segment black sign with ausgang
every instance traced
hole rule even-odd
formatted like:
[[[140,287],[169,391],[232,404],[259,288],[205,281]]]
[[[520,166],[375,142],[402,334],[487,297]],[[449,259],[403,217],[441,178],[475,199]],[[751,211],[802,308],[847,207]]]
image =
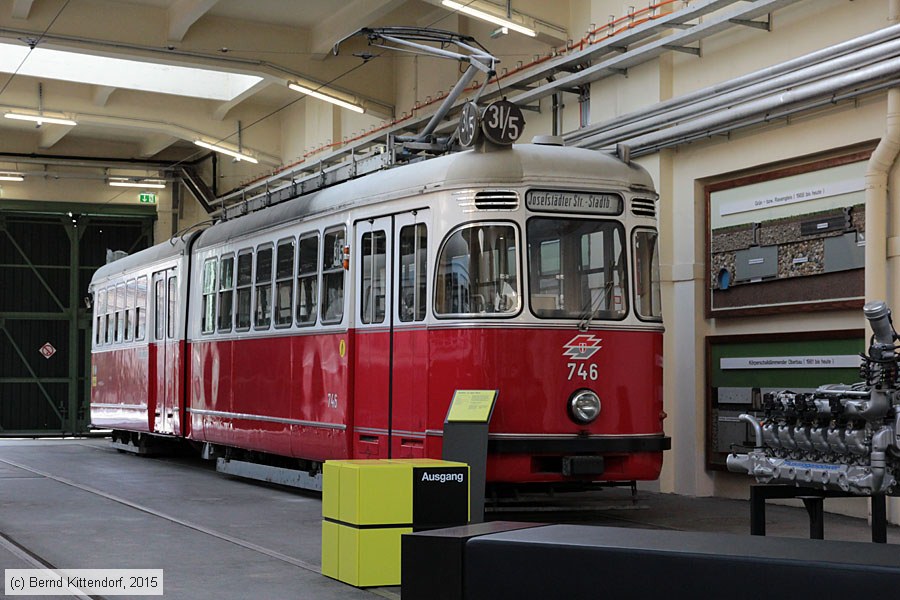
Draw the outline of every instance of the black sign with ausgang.
[[[583,213],[601,215],[618,215],[622,213],[623,205],[622,198],[616,194],[608,193],[578,192],[555,190],[529,190],[526,194],[526,207],[532,211],[553,212],[564,212]]]
[[[469,510],[469,492],[468,467],[413,467],[413,527],[415,531],[464,525],[468,523]]]

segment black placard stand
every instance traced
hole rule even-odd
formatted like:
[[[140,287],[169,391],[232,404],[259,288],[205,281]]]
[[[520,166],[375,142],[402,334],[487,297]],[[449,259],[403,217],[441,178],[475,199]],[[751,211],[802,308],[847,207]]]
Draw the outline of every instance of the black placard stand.
[[[466,463],[470,470],[470,523],[480,523],[484,521],[484,514],[488,437],[489,425],[499,390],[457,390],[451,403],[444,421],[442,459]]]

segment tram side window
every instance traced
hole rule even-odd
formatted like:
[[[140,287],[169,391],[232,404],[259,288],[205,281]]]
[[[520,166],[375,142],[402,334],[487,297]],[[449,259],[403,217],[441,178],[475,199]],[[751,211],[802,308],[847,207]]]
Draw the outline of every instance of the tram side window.
[[[528,221],[527,229],[531,309],[540,318],[595,319],[623,319],[626,314],[626,264],[622,226],[617,222],[562,218],[533,218]]]
[[[104,331],[103,336],[104,343],[108,344],[112,343],[113,337],[114,318],[113,315],[115,308],[114,288],[107,288],[105,292],[106,293],[107,301],[103,324]]]
[[[126,303],[126,297],[125,284],[124,283],[116,285],[116,301],[115,324],[114,338],[116,343],[123,341],[124,325],[124,315]]]
[[[105,333],[105,324],[104,320],[107,309],[107,296],[106,289],[100,289],[95,294],[95,300],[94,304],[95,314],[95,346],[99,346],[103,344],[105,340],[104,331]]]
[[[646,229],[635,230],[633,235],[634,257],[635,310],[639,318],[650,320],[660,320],[662,316],[661,307],[660,276],[659,270],[658,235],[657,231]]]
[[[202,311],[201,332],[204,334],[209,334],[215,331],[217,280],[216,282],[217,270],[217,258],[210,258],[204,261],[202,288]]]
[[[511,315],[519,311],[519,290],[517,274],[517,260],[516,234],[514,226],[494,224],[466,226],[449,234],[443,246],[438,263],[437,284],[435,292],[435,312],[439,315],[472,315],[476,316]]]
[[[386,307],[386,235],[384,231],[376,231],[363,234],[362,239],[362,285],[360,306],[362,323],[384,323]]]
[[[233,318],[233,299],[234,277],[234,255],[222,257],[220,264],[218,302],[219,311],[218,320],[218,331],[223,332],[227,332],[231,331]]]
[[[324,236],[323,247],[323,275],[321,309],[321,315],[322,323],[337,323],[342,320],[344,309],[344,275],[343,260],[345,241],[345,231],[343,227],[338,230],[326,232]]]
[[[168,326],[167,329],[169,339],[175,339],[176,335],[176,326],[177,304],[178,293],[177,284],[177,277],[171,275],[168,280],[168,306],[166,318]]]
[[[295,243],[293,239],[278,242],[276,257],[276,271],[275,278],[276,282],[275,295],[275,321],[276,327],[290,326],[292,322],[293,304],[293,292]]]
[[[124,335],[124,341],[130,341],[134,332],[134,313],[136,298],[136,283],[133,279],[126,282],[126,301]]]
[[[165,318],[166,296],[165,279],[161,277],[155,281],[155,340],[163,340],[165,336]]]
[[[110,286],[107,290],[107,305],[105,317],[105,343],[109,344],[113,343],[115,326],[115,288]]]
[[[273,252],[273,248],[270,246],[257,249],[256,259],[255,294],[255,311],[254,328],[259,329],[266,329],[271,325],[272,309],[271,305]]]
[[[425,224],[418,224],[401,227],[400,236],[399,318],[401,322],[421,321],[425,319],[426,301],[427,269],[427,232]]]
[[[239,331],[245,331],[250,328],[251,318],[251,307],[252,265],[253,257],[252,250],[248,249],[240,252],[238,256],[237,271],[237,298],[236,319],[235,328]]]
[[[316,233],[299,239],[299,251],[297,281],[297,301],[296,318],[298,325],[314,325],[316,321],[318,290],[318,265],[319,235]]]
[[[148,284],[147,276],[142,276],[137,278],[136,291],[136,304],[135,308],[136,314],[136,330],[135,339],[140,341],[145,339],[146,329],[147,300]]]

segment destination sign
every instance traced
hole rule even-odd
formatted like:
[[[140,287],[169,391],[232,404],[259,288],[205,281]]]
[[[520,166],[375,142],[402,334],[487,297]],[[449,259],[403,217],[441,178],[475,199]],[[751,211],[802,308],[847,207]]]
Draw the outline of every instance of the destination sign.
[[[574,212],[601,215],[617,215],[622,213],[623,207],[623,202],[621,197],[615,194],[607,193],[577,192],[554,190],[529,190],[526,194],[526,205],[528,209],[535,211],[560,212]]]

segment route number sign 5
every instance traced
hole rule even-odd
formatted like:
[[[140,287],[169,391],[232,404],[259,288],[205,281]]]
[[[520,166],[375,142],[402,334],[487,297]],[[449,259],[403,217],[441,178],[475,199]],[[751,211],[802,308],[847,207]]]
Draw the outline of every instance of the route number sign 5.
[[[522,135],[525,123],[524,117],[520,108],[507,100],[500,100],[492,103],[486,107],[482,116],[482,130],[488,140],[499,145],[511,145]]]
[[[482,131],[487,140],[495,144],[506,146],[513,144],[523,133],[525,122],[521,108],[510,102],[503,99],[489,104],[482,112],[474,102],[466,102],[463,106],[457,130],[460,144],[466,148],[477,142],[479,136]]]

